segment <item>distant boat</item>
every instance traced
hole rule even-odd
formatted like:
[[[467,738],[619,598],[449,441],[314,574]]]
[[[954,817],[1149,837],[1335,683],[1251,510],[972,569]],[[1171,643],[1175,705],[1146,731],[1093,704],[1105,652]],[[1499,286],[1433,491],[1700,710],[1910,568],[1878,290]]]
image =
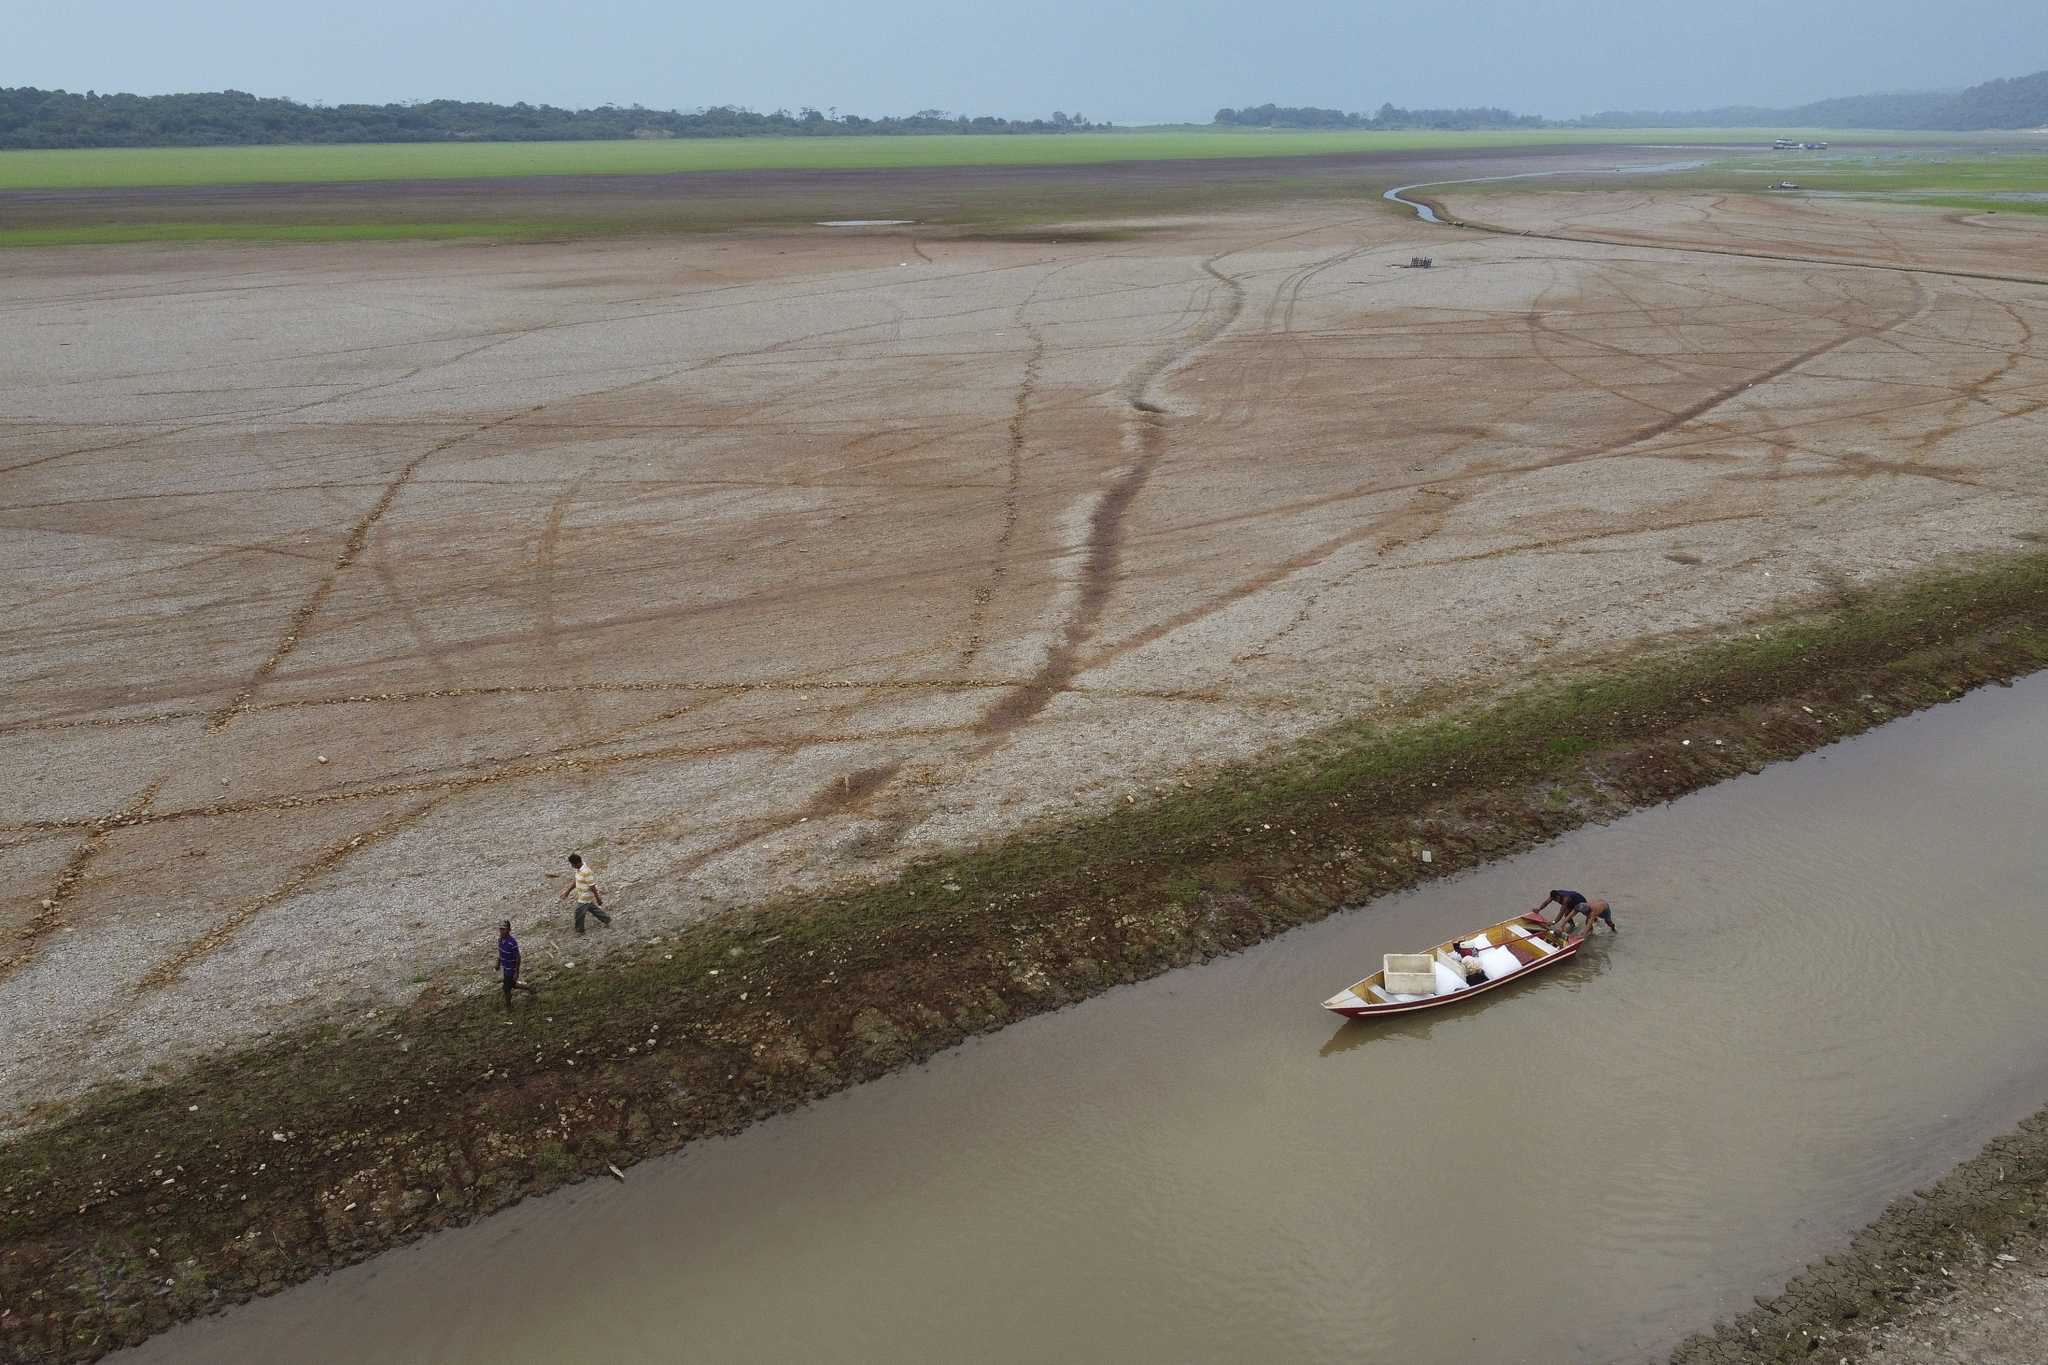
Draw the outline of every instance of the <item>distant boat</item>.
[[[1500,922],[1474,934],[1442,943],[1422,954],[1386,954],[1383,969],[1324,1001],[1322,1007],[1350,1018],[1368,1018],[1409,1012],[1459,1003],[1573,957],[1584,942],[1584,933],[1567,935],[1538,916],[1526,915]],[[1476,960],[1486,979],[1467,979],[1462,962]],[[1462,945],[1471,949],[1474,958],[1461,958],[1457,949]]]

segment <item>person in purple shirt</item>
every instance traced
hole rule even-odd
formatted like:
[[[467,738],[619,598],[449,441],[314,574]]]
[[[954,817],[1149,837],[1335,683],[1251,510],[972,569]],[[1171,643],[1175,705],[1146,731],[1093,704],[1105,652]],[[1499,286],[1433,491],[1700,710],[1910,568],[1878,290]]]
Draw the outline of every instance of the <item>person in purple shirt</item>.
[[[514,990],[522,990],[532,994],[537,994],[534,987],[519,980],[521,964],[521,952],[517,939],[513,936],[510,922],[505,921],[501,923],[498,941],[498,969],[501,974],[504,1004],[508,1011],[511,1007]]]

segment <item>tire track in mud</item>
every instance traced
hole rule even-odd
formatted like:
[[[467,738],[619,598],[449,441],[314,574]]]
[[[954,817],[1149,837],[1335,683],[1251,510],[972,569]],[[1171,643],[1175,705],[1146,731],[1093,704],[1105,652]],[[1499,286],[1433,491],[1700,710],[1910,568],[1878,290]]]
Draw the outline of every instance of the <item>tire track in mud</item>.
[[[1541,538],[1469,553],[1383,566],[1386,572],[1395,573],[1460,564],[1482,562],[1514,555],[1552,551],[1626,537],[1653,535],[1705,526],[1757,520],[1772,514],[1758,510],[1692,518],[1681,518],[1626,527]]]
[[[308,886],[357,853],[380,843],[420,821],[450,797],[446,794],[435,794],[387,821],[327,846],[312,858],[296,866],[276,887],[233,911],[212,928],[178,948],[147,971],[134,987],[134,994],[149,993],[174,985],[190,968],[225,945],[264,910]]]
[[[1403,519],[1416,515],[1421,509],[1413,502],[1409,507],[1388,512],[1361,526],[1334,535],[1253,575],[1225,592],[1142,629],[1088,659],[1086,667],[1098,667],[1133,652],[1233,606],[1327,560],[1331,556],[1351,546],[1385,534]],[[1434,481],[1387,490],[1374,490],[1357,496],[1374,496],[1382,492],[1413,491],[1419,497],[1434,496],[1448,500],[1440,510],[1437,526],[1426,533],[1432,536],[1453,509],[1469,495],[1469,491],[1447,491],[1437,487]],[[1274,640],[1296,628],[1315,604],[1313,597],[1298,620],[1281,629]],[[1265,645],[1244,658],[1256,657]]]
[[[1945,270],[1936,267],[1883,263],[1850,259],[1776,253],[1661,241],[1645,236],[1599,236],[1549,231],[1513,229],[1475,219],[1454,219],[1443,213],[1443,226],[1466,229],[1506,237],[1561,241],[1603,246],[1725,256],[1768,261],[1800,263],[1847,270],[1863,270],[2034,285],[2048,285],[2048,278],[1978,271]]]
[[[1214,268],[1220,255],[1203,262],[1203,270],[1227,289],[1230,304],[1227,314],[1212,324],[1205,309],[1203,322],[1180,345],[1165,352],[1126,386],[1126,396],[1139,416],[1139,459],[1112,484],[1092,518],[1077,607],[1035,676],[1007,691],[974,728],[990,734],[982,753],[1001,743],[1000,733],[1030,718],[1072,684],[1075,648],[1099,617],[1113,579],[1122,512],[1137,495],[1163,450],[1162,409],[1144,402],[1148,384],[1225,329],[1243,307],[1243,287]],[[1028,310],[1051,278],[1099,256],[1058,267],[1039,280],[1013,311],[1012,322],[1032,338],[1032,347],[1006,428],[1007,456],[1004,509],[988,580],[976,590],[960,663],[969,664],[984,647],[988,616],[1006,573],[1019,518],[1030,408],[1037,391],[1048,347],[1042,333],[1028,319]],[[682,874],[696,871],[711,861],[816,816],[808,806],[797,815],[760,821],[681,866]],[[900,762],[864,771],[863,802],[878,794],[902,767]],[[911,822],[904,816],[892,822],[898,832]]]
[[[234,912],[208,932],[192,940],[150,970],[136,985],[136,993],[169,987],[191,967],[231,941],[245,927],[268,907],[303,889],[358,854],[415,825],[460,793],[440,791],[389,821],[336,842],[293,871],[281,884]],[[720,701],[723,694],[698,694],[682,705],[600,735],[578,738],[545,751],[545,757],[555,757],[616,741],[646,727],[661,724]]]
[[[1836,323],[1846,329],[1766,368],[1716,388],[1699,399],[1675,409],[1667,409],[1580,376],[1536,347],[1536,353],[1575,381],[1600,390],[1624,402],[1658,411],[1663,415],[1606,445],[1560,457],[1555,463],[1568,463],[1617,453],[1695,421],[1752,388],[1775,380],[1855,341],[1877,339],[1921,315],[1929,305],[1924,288],[1908,276],[1912,301],[1889,320],[1864,324]],[[1550,467],[1539,462],[1533,469]]]
[[[333,567],[293,613],[277,646],[231,699],[208,717],[208,733],[218,733],[245,709],[255,694],[294,650],[303,634],[324,606],[343,573],[356,563],[374,530],[416,472],[431,457],[542,409],[538,406],[496,418],[459,435],[440,441],[410,460],[386,486],[378,499],[351,529]]]
[[[1322,586],[1308,591],[1288,622],[1233,658],[1238,665],[1268,656],[1270,651],[1308,622],[1328,593],[1343,588],[1360,575],[1381,567],[1378,558],[1395,549],[1429,539],[1440,532],[1458,506],[1470,495],[1468,490],[1449,491],[1429,488],[1419,490],[1407,508],[1374,520],[1369,526],[1330,538],[1300,554],[1293,556],[1226,594],[1226,600],[1202,605],[1201,616],[1209,615],[1320,564],[1349,546],[1383,535],[1374,558],[1356,564]],[[1118,642],[1114,655],[1120,656],[1166,635],[1186,622]],[[1419,523],[1409,535],[1386,534],[1405,519]],[[1091,660],[1091,667],[1105,660]]]
[[[200,422],[164,429],[153,429],[142,434],[102,443],[61,450],[0,467],[0,475],[16,473],[77,455],[98,454],[125,449],[157,439],[172,439],[216,423]]]
[[[333,567],[292,615],[280,643],[229,703],[209,715],[205,731],[218,734],[246,709],[254,694],[284,661],[325,603],[342,574],[359,559],[380,519],[386,514],[416,470],[432,456],[523,416],[539,407],[489,421],[465,433],[435,444],[406,464],[386,486],[376,503],[354,524]],[[57,905],[69,897],[86,865],[99,851],[110,829],[155,823],[146,817],[156,794],[175,774],[166,772],[152,782],[137,806],[103,819],[59,881],[59,893],[48,898]],[[0,982],[4,980],[30,958],[43,935],[36,934],[25,951],[0,964]],[[364,841],[361,837],[332,858],[338,863]]]
[[[1007,457],[1000,527],[991,552],[991,563],[986,580],[974,590],[965,637],[958,661],[962,666],[971,665],[985,645],[985,632],[995,598],[1006,579],[1020,513],[1020,501],[1030,409],[1041,380],[1048,345],[1043,334],[1027,315],[1031,304],[1055,271],[1048,275],[1015,307],[1012,323],[1026,333],[1031,342],[1006,429]]]
[[[1756,385],[1775,379],[1857,340],[1878,336],[1924,313],[1927,301],[1919,282],[1908,279],[1912,300],[1889,318],[1864,324],[1838,324],[1843,330],[1748,377],[1728,383],[1677,409],[1664,409],[1618,393],[1613,396],[1657,412],[1658,417],[1605,444],[1593,448],[1561,452],[1555,456],[1506,469],[1483,469],[1386,487],[1358,490],[1329,499],[1310,500],[1290,510],[1306,510],[1331,502],[1379,495],[1406,487],[1443,492],[1446,485],[1470,486],[1481,481],[1511,477],[1631,452],[1633,447],[1696,421]],[[1227,608],[1380,531],[1379,523],[1333,537],[1272,567],[1223,594],[1140,631],[1079,666],[1097,667]],[[1482,558],[1505,552],[1487,552]],[[1459,501],[1469,493],[1457,492]]]
[[[1201,269],[1217,283],[1222,306],[1211,310],[1179,344],[1161,351],[1129,375],[1122,394],[1134,415],[1126,424],[1135,440],[1135,455],[1101,495],[1089,518],[1075,601],[1037,673],[986,710],[976,728],[987,738],[968,761],[978,760],[1002,745],[1010,732],[1034,718],[1070,685],[1081,669],[1080,650],[1094,635],[1120,576],[1125,516],[1163,458],[1167,447],[1167,410],[1153,395],[1157,382],[1227,330],[1244,309],[1245,291],[1239,282],[1217,269],[1216,263],[1231,252],[1221,252],[1202,261]]]
[[[379,557],[371,562],[371,572],[375,575],[392,610],[403,619],[409,632],[418,645],[418,655],[432,672],[440,677],[446,686],[455,686],[458,675],[449,660],[446,650],[420,613],[413,599],[400,585],[397,573],[392,566]]]
[[[677,692],[707,695],[712,699],[756,692],[844,691],[853,693],[1002,691],[1022,685],[1027,680],[1011,678],[902,678],[859,680],[800,678],[725,681],[651,680],[550,684],[487,685],[464,688],[425,689],[285,699],[251,703],[246,713],[257,714],[337,706],[379,706],[474,698],[544,696],[574,692],[594,695]],[[173,723],[205,718],[209,713],[199,708],[124,717],[92,717],[31,721],[0,725],[0,735]],[[1286,698],[1226,697],[1212,691],[1168,688],[1101,687],[1081,685],[1068,689],[1078,694],[1115,699],[1180,701],[1252,706],[1288,706]]]
[[[425,361],[397,376],[282,408],[265,408],[247,412],[221,413],[110,442],[56,451],[0,468],[1,476],[79,455],[98,454],[124,449],[153,440],[170,440],[193,432],[237,426],[255,417],[278,421],[329,404],[400,384],[427,372],[459,363],[466,358],[528,336],[533,328],[508,333],[492,334],[492,339],[441,360]],[[433,341],[400,343],[387,349],[439,344]]]
[[[1178,525],[1177,532],[1206,531],[1305,512],[1402,491],[1453,486],[1511,477],[1611,454],[1625,454],[1633,458],[1696,460],[1704,458],[1697,448],[1728,441],[1730,433],[1717,428],[1709,433],[1631,449],[1611,451],[1596,456],[1579,449],[1564,449],[1541,460],[1511,465],[1498,465],[1421,478],[1370,483],[1243,512],[1230,512]],[[1846,421],[1893,415],[1919,407],[1947,404],[1950,398],[1926,399],[1840,416],[1828,416],[1786,423],[1743,434],[1744,438],[1765,441],[1777,434]],[[1909,475],[1937,475],[1915,468],[1901,468],[1893,472]]]
[[[1908,279],[1912,302],[1888,320],[1859,324],[1840,323],[1844,330],[1743,379],[1732,381],[1610,442],[1579,452],[1572,452],[1530,467],[1541,469],[1613,455],[1682,427],[1725,405],[1749,389],[1775,380],[1856,341],[1874,339],[1924,312],[1927,296],[1917,280]]]
[[[1290,398],[1299,388],[1300,367],[1311,363],[1308,347],[1297,330],[1295,320],[1302,292],[1310,282],[1327,271],[1348,263],[1381,247],[1369,242],[1342,250],[1292,271],[1276,289],[1267,303],[1262,321],[1265,333],[1291,342],[1295,364],[1288,365],[1275,347],[1267,359],[1265,391],[1276,398],[1283,393]]]
[[[537,579],[534,597],[535,624],[541,650],[545,653],[555,674],[567,672],[559,622],[559,547],[566,514],[576,498],[580,482],[595,470],[595,461],[586,464],[581,474],[564,482],[550,504],[540,533],[535,542],[534,563]],[[579,700],[575,706],[574,720],[585,723],[589,720],[589,708]]]
[[[1164,454],[1164,413],[1149,399],[1149,386],[1173,366],[1226,329],[1242,307],[1243,288],[1216,269],[1214,257],[1202,267],[1221,286],[1225,307],[1212,311],[1176,351],[1160,355],[1136,375],[1126,390],[1138,415],[1133,422],[1139,456],[1106,490],[1091,518],[1081,587],[1075,608],[1045,667],[1011,693],[1026,703],[1021,707],[999,703],[974,731],[986,734],[1033,715],[1073,679],[1076,650],[1092,632],[1117,581],[1122,517]],[[387,783],[340,793],[218,805],[197,810],[160,813],[155,820],[233,814],[421,792],[428,797],[403,819],[416,822],[456,792],[542,773],[755,748],[790,749],[814,743],[930,738],[960,731],[963,727],[915,727],[889,734],[792,736],[715,746],[670,746],[625,754],[500,765],[496,770],[432,783]],[[276,669],[330,594],[336,577],[360,554],[373,528],[425,457],[479,433],[470,431],[428,451],[400,472],[368,515],[359,522],[335,568],[296,613],[277,651],[229,704],[211,716],[208,729],[216,731],[253,704],[256,691]],[[394,829],[395,825],[369,831],[329,847],[274,889],[159,965],[145,982],[146,988],[167,985],[269,906],[300,889]],[[799,814],[749,830],[700,856],[695,866],[816,814],[836,813],[882,789],[898,768],[893,763],[847,775],[825,787]],[[1013,415],[1021,427],[1028,397]]]
[[[1546,301],[1555,287],[1554,283],[1541,288],[1521,316],[1531,355],[1575,384],[1602,392],[1629,406],[1645,408],[1662,413],[1670,411],[1661,405],[1625,392],[1615,386],[1583,375],[1542,344],[1546,336],[1571,345],[1584,345],[1625,360],[1641,362],[1646,356],[1621,345],[1557,328],[1548,319],[1549,310]],[[1698,379],[1671,365],[1668,353],[1650,357],[1652,364],[1684,379]],[[1594,276],[1606,285],[1604,274],[1595,269]],[[1647,312],[1638,305],[1634,312],[1647,318]],[[1549,276],[1555,282],[1556,272],[1552,269]],[[1607,325],[1609,332],[1619,330]]]
[[[455,784],[433,784],[428,797],[397,820],[359,833],[324,850],[275,887],[169,957],[146,976],[138,990],[159,989],[175,982],[190,966],[213,952],[266,908],[304,888],[364,848],[425,817],[459,790],[527,774],[545,765],[532,765],[476,775]],[[402,468],[351,532],[335,564],[290,619],[280,643],[231,700],[208,717],[207,732],[217,733],[254,705],[256,695],[292,651],[330,597],[342,574],[360,559],[375,528],[426,459],[495,426],[495,422],[456,435],[431,447]],[[1088,565],[1099,585],[1084,586],[1077,625],[1070,625],[1069,638],[1079,640],[1099,613],[1115,576],[1116,543],[1121,515],[1159,459],[1161,423],[1146,419],[1140,432],[1140,462],[1111,488],[1092,522]],[[1015,491],[1021,476],[1024,423],[1045,351],[1044,339],[1032,328],[1033,352],[1011,422],[1011,464],[1006,512],[995,571],[999,579],[1016,523]],[[835,811],[883,787],[900,765],[894,763],[846,776],[822,790],[805,811]],[[1242,289],[1214,268],[1213,258],[1202,267],[1228,290],[1233,303],[1228,315],[1197,329],[1187,350],[1205,343],[1226,326],[1242,303]],[[406,381],[431,367],[422,364],[388,380],[315,399],[299,407],[312,408]],[[284,798],[275,802],[236,803],[240,809],[292,809],[329,798]],[[748,354],[766,356],[800,347],[832,333],[786,339]],[[397,792],[419,784],[385,784],[375,791],[331,794],[331,799],[350,799]],[[495,337],[452,358],[450,362],[513,340],[520,334]],[[619,389],[642,387],[682,372],[673,370],[653,378],[637,377]],[[708,703],[700,696],[663,714],[671,718]],[[707,368],[740,357],[723,353],[688,369]],[[1167,364],[1159,363],[1133,387],[1138,394]],[[842,335],[858,334],[886,324],[874,323],[835,330]],[[88,843],[88,857],[105,837],[98,829]],[[162,434],[154,431],[133,439],[136,444]],[[228,815],[227,807],[215,806],[204,813]],[[770,742],[777,748],[792,747],[786,738]],[[559,497],[554,510],[557,526],[563,503]],[[608,762],[630,761],[630,755],[615,755]],[[749,832],[741,842],[762,837]],[[802,813],[787,823],[810,818]]]
[[[743,752],[793,751],[808,747],[930,739],[972,732],[976,726],[969,724],[915,726],[859,734],[815,733],[771,735],[707,744],[671,744],[596,756],[582,753],[583,744],[569,746],[549,757],[490,760],[491,770],[423,780],[382,782],[340,790],[180,808],[165,811],[143,810],[131,816],[23,822],[6,828],[8,833],[33,834],[130,826],[144,828],[213,818],[313,808],[368,799],[442,792],[457,793],[529,778],[680,759],[720,758]]]
[[[1216,298],[1220,289],[1223,305],[1220,309],[1205,306],[1196,325],[1172,345],[1162,348],[1151,358],[1134,369],[1126,379],[1122,391],[1128,406],[1142,414],[1164,415],[1168,410],[1153,396],[1154,386],[1172,370],[1184,364],[1198,352],[1219,337],[1237,320],[1245,304],[1245,290],[1240,282],[1216,269],[1216,262],[1237,252],[1239,248],[1209,256],[1200,263],[1200,269],[1215,282],[1210,291],[1210,299]]]
[[[1615,279],[1616,274],[1626,278],[1631,261],[1604,262],[1591,259],[1594,279],[1629,305],[1616,313],[1576,311],[1569,315],[1576,319],[1617,315],[1639,317],[1645,329],[1666,336],[1676,349],[1662,352],[1634,350],[1578,331],[1569,331],[1553,326],[1541,304],[1548,288],[1537,296],[1538,307],[1523,315],[1533,331],[1637,363],[1648,364],[1689,383],[1699,383],[1704,376],[1675,362],[1682,358],[1705,368],[1725,370],[1734,366],[1705,359],[1714,353],[1695,348],[1683,332],[1684,323],[1658,321],[1654,313],[1678,307],[1649,305]],[[1600,389],[1628,402],[1641,402],[1597,381],[1566,372],[1577,381]],[[1694,294],[1717,294],[1728,300],[1731,296],[1725,291],[1708,286],[1686,285]],[[1735,327],[1752,322],[1747,316],[1727,323],[1712,324],[1702,315],[1695,319],[1702,324]],[[1745,299],[1720,306],[1743,309],[1754,306],[1753,301]],[[1543,352],[1540,342],[1532,337],[1534,352],[1552,363],[1557,363]],[[1603,329],[1612,335],[1624,330],[1605,323]],[[1707,305],[1695,305],[1693,311],[1698,316],[1707,312]],[[1762,304],[1782,313],[1776,305]]]
[[[1042,330],[1029,319],[1030,311],[1053,280],[1071,270],[1116,258],[1122,253],[1113,252],[1080,257],[1045,271],[1010,313],[1012,326],[1025,332],[1032,344],[1006,427],[1007,458],[1002,519],[993,551],[988,579],[975,590],[959,664],[970,665],[986,646],[987,622],[996,597],[1006,580],[1021,510],[1021,497],[1031,406],[1037,396],[1049,347]]]
[[[74,850],[35,913],[15,937],[13,951],[0,960],[0,984],[5,982],[36,956],[44,940],[64,926],[64,909],[75,895],[83,878],[101,853],[110,834],[117,828],[134,826],[145,818],[165,780],[160,778],[146,786],[137,797],[115,813],[87,823],[88,835]]]
[[[2003,312],[2017,333],[2013,346],[2003,349],[2002,361],[1990,371],[1958,388],[1954,408],[1947,418],[1915,440],[1910,460],[1917,463],[1925,460],[1938,445],[1972,425],[1968,419],[1970,407],[1979,403],[1989,404],[1989,391],[2012,374],[2021,364],[2040,360],[2031,351],[2036,330],[2017,304],[1988,297],[1982,290],[1965,288],[1969,296]]]
[[[844,815],[866,813],[871,803],[906,764],[900,759],[860,768],[827,781],[794,813],[740,820],[738,832],[721,840],[708,849],[679,861],[668,870],[672,877],[690,876],[718,859],[803,824]],[[891,821],[897,829],[907,826],[907,818]]]

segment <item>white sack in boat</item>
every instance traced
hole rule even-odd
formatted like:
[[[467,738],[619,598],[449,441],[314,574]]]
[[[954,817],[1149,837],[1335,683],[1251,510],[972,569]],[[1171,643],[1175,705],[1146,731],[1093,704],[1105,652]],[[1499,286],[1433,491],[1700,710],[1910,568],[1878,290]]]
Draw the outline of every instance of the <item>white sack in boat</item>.
[[[1492,947],[1478,953],[1478,961],[1490,980],[1496,980],[1517,970],[1523,965],[1510,950],[1504,947]]]

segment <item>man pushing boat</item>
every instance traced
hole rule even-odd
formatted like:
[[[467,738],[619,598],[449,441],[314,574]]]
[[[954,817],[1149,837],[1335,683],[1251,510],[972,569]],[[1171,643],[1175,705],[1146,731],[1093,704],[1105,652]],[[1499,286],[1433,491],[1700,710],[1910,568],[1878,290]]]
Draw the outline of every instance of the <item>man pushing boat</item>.
[[[1548,921],[1555,927],[1568,931],[1576,917],[1584,915],[1586,932],[1590,933],[1597,922],[1604,922],[1611,932],[1619,933],[1610,908],[1605,900],[1591,900],[1574,890],[1552,889],[1544,901],[1530,911],[1529,915],[1539,917],[1544,910],[1554,903],[1559,907],[1556,917]]]

